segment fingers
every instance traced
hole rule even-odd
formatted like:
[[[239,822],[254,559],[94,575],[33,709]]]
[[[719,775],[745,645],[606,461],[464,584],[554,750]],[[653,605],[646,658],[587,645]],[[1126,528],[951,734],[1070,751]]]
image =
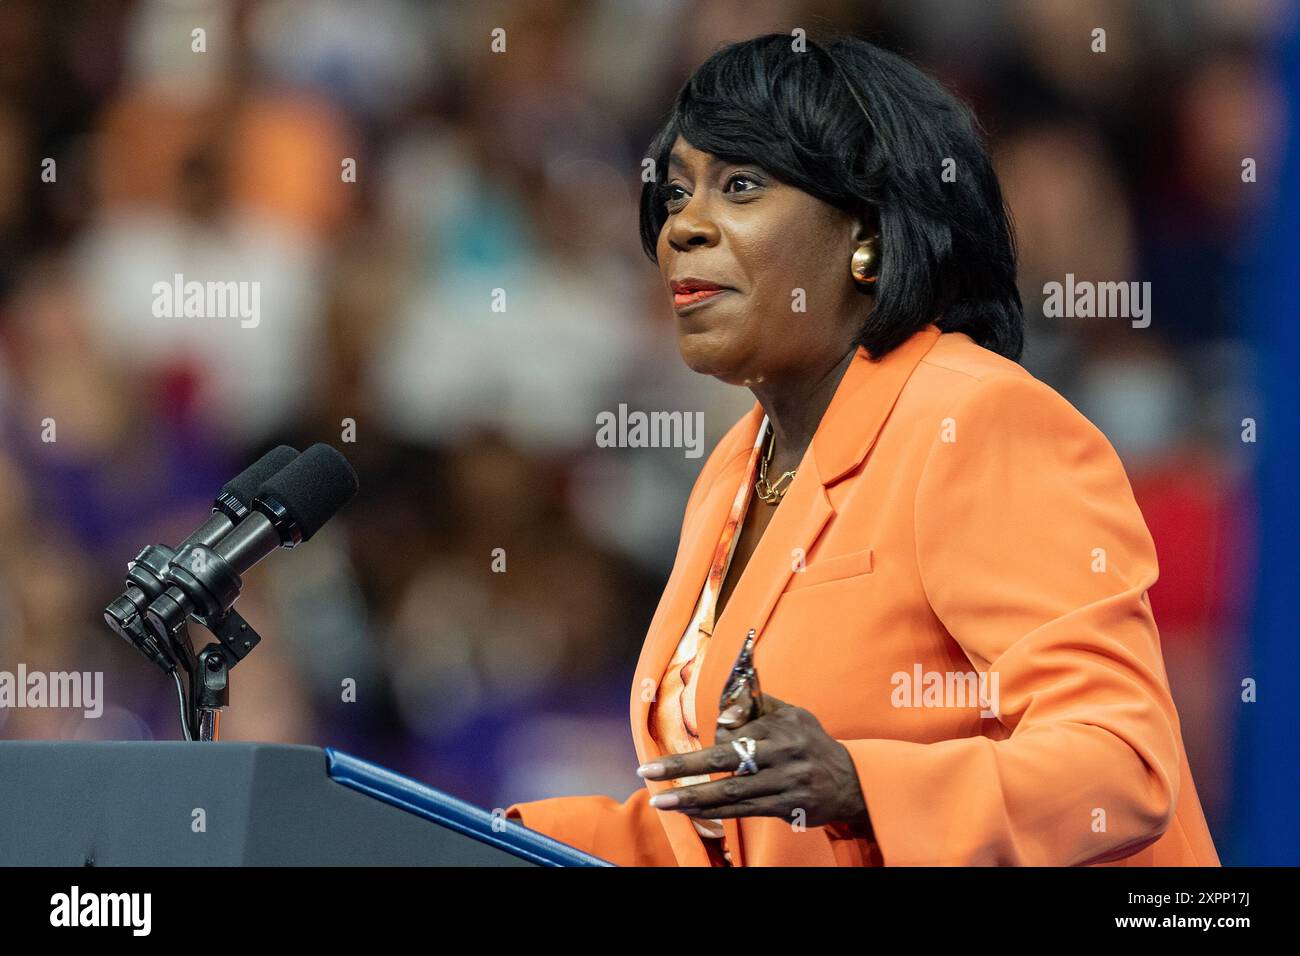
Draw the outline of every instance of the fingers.
[[[735,730],[742,726],[746,721],[748,715],[751,711],[750,705],[742,700],[728,707],[718,715],[718,730]]]
[[[725,723],[721,714],[715,733],[715,744],[730,746],[731,741],[739,737],[748,736],[759,739],[757,735],[753,732],[757,725],[757,720],[746,722],[744,716],[739,716],[737,720]],[[732,707],[738,709],[744,705],[737,704]],[[727,711],[722,712],[726,715]]]
[[[773,736],[772,729],[774,723],[790,717],[791,705],[768,694],[762,694],[762,715],[746,723],[724,722],[723,718],[732,708],[725,709],[719,717],[715,738],[716,744],[728,744],[737,737],[747,736],[759,739]],[[748,707],[748,697],[731,706]]]
[[[728,742],[687,754],[663,756],[638,768],[637,772],[643,779],[664,780],[687,776],[733,772],[740,766],[740,757],[735,748]],[[756,741],[764,739],[765,729],[756,721],[745,726],[745,735],[753,737]]]
[[[687,776],[733,775],[725,778],[667,790],[651,796],[650,803],[655,809],[676,811],[694,817],[721,819],[753,816],[788,817],[796,806],[805,810],[818,804],[822,795],[809,791],[808,753],[811,745],[810,727],[824,734],[816,720],[806,711],[770,695],[762,694],[762,716],[743,722],[750,703],[743,695],[719,715],[715,745],[693,753],[663,756],[638,768],[638,775],[651,780],[671,780]],[[742,758],[733,742],[746,736],[760,743],[752,753],[758,772],[736,776]]]
[[[715,734],[715,741],[718,746],[725,746],[734,754],[735,752],[731,741],[744,737],[749,737],[755,740],[764,739],[770,735],[770,728],[765,725],[761,725],[757,720],[737,726],[729,731],[726,727],[719,726]]]
[[[762,716],[756,712],[755,704],[749,684],[744,683],[734,701],[721,711],[718,718],[718,724],[719,728],[736,729],[749,719],[749,715]]]
[[[715,817],[715,811],[727,808],[752,808],[758,798],[780,795],[788,786],[783,773],[771,770],[747,776],[735,776],[717,781],[676,788],[669,792],[656,795],[651,802],[657,809],[671,809],[691,815]],[[736,813],[738,817],[750,813]]]
[[[742,690],[737,700],[720,712],[717,723],[719,734],[725,731],[733,734],[742,728],[751,725],[753,721],[746,723],[747,716],[754,712],[753,703],[748,686]],[[754,721],[788,708],[788,703],[763,692],[760,696],[761,707]]]

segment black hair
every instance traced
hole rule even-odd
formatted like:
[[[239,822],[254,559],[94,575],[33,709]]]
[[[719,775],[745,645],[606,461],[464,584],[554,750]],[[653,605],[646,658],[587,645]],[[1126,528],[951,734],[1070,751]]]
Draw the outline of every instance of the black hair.
[[[908,60],[855,37],[838,37],[821,43],[807,38],[805,52],[797,51],[795,36],[775,33],[728,45],[710,56],[681,87],[668,120],[651,142],[648,156],[654,160],[655,179],[645,182],[640,199],[640,233],[643,249],[654,262],[659,234],[667,218],[665,177],[671,148],[679,135],[693,146],[728,162],[757,164],[779,180],[879,226],[881,259],[875,304],[858,340],[877,359],[932,321],[945,331],[962,331],[984,347],[1017,361],[1022,353],[1024,319],[1015,277],[1015,246],[1009,216],[978,123],[967,106]]]

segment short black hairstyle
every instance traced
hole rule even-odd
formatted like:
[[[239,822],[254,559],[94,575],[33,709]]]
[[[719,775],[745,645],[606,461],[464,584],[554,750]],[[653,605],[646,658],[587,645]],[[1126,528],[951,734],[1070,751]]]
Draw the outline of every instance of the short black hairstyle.
[[[793,35],[772,33],[728,45],[711,55],[683,84],[666,123],[653,138],[647,155],[654,160],[655,178],[644,183],[640,199],[640,236],[646,255],[657,262],[656,243],[667,218],[665,178],[670,151],[679,135],[693,146],[729,162],[757,164],[778,179],[880,227],[880,273],[873,292],[877,299],[858,341],[878,359],[932,321],[945,331],[962,331],[984,347],[1018,362],[1023,348],[1024,320],[1015,274],[1015,248],[1010,218],[978,123],[968,106],[908,60],[855,37],[837,36],[823,42],[808,38],[800,51]]]

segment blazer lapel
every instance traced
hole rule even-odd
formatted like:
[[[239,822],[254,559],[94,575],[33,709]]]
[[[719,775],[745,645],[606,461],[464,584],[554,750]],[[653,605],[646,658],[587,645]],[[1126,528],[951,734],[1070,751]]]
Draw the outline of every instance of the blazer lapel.
[[[667,666],[695,610],[742,473],[764,414],[756,402],[726,461],[691,513],[685,516],[677,559],[648,632],[635,672],[630,705],[632,733],[639,762],[643,764],[662,754],[648,727],[649,708]],[[658,814],[680,865],[709,866],[708,856],[689,819],[678,812],[663,811]],[[652,794],[671,789],[667,782],[646,781],[645,785]]]
[[[660,754],[648,728],[649,707],[665,669],[696,607],[746,460],[739,449],[751,450],[763,413],[757,403],[747,419],[736,447],[692,512],[684,516],[681,541],[675,563],[647,633],[636,669],[631,704],[632,729],[638,757],[643,762]]]

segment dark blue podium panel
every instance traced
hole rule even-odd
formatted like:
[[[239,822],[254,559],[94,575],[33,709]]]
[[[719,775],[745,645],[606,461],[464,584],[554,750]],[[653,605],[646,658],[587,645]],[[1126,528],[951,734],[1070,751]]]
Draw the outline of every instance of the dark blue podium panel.
[[[453,866],[608,866],[606,862],[385,769],[339,752],[310,747],[249,743],[0,741],[0,865],[53,866],[426,865]]]

